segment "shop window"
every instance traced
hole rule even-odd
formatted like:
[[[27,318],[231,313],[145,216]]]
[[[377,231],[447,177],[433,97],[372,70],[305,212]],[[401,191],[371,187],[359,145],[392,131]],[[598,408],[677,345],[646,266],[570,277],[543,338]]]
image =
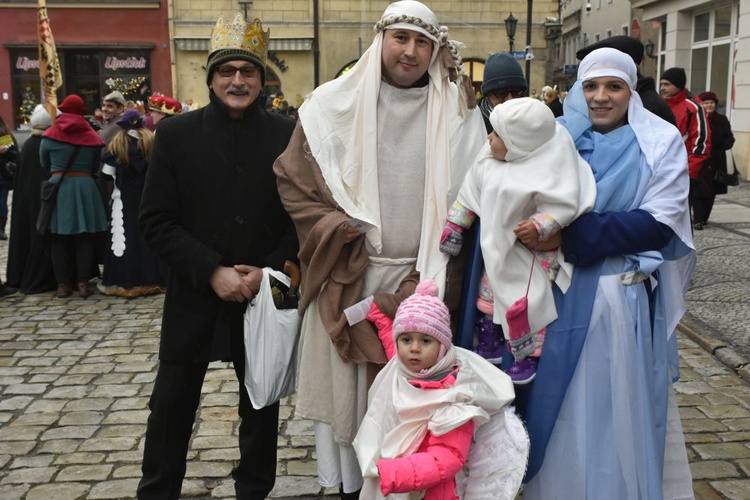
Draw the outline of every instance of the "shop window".
[[[144,51],[103,51],[97,55],[99,60],[100,81],[105,85],[99,85],[104,95],[115,90],[120,91],[126,100],[146,102],[151,93],[150,84],[150,60],[148,52]]]
[[[100,49],[63,49],[57,48],[63,77],[63,86],[57,90],[58,103],[67,94],[78,94],[83,98],[86,109],[91,113],[100,106],[102,97],[114,90],[120,91],[127,100],[146,102],[151,92],[150,85],[150,52],[146,50]],[[23,126],[28,119],[26,110],[32,102],[36,105],[42,101],[42,93],[40,88],[38,50],[34,49],[10,49],[11,81],[12,97],[14,109],[14,120],[16,127]]]
[[[42,95],[39,74],[38,49],[29,50],[10,50],[12,99],[14,112],[12,120],[6,119],[9,126],[14,126],[18,129],[24,129],[28,127],[30,115],[36,105],[42,102]]]

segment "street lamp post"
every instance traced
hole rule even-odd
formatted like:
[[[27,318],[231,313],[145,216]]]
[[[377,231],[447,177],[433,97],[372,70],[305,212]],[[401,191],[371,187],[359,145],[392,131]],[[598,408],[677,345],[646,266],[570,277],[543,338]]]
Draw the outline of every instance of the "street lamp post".
[[[525,68],[527,84],[531,89],[530,77],[530,73],[531,59],[530,55],[532,39],[531,40],[532,22],[532,8],[533,0],[527,0],[527,14],[526,37],[526,50],[527,54],[526,59],[526,66]]]
[[[518,21],[518,19],[514,17],[511,12],[510,15],[504,20],[506,31],[509,41],[509,51],[512,56],[514,49],[514,38]]]
[[[253,0],[238,0],[238,3],[243,7],[243,11],[245,20],[247,20],[248,12],[248,6],[251,10],[253,5]]]

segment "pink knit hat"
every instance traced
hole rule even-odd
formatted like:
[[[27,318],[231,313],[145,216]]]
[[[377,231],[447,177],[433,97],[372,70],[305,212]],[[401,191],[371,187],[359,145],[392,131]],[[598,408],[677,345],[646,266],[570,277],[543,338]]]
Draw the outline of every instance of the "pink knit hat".
[[[450,314],[446,305],[438,297],[438,288],[433,280],[427,279],[419,283],[416,288],[415,293],[401,303],[396,313],[393,325],[394,342],[400,334],[407,332],[416,332],[429,335],[439,341],[441,345],[439,357],[441,358],[452,345],[452,334],[450,326]]]

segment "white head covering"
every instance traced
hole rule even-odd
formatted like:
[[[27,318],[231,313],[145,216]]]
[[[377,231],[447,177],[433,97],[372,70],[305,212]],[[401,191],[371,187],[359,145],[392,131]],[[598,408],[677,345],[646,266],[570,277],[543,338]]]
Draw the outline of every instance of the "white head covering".
[[[417,265],[423,279],[432,277],[444,293],[446,255],[438,251],[443,220],[463,177],[482,146],[484,134],[480,117],[476,111],[461,119],[458,108],[458,89],[449,79],[449,74],[437,54],[442,45],[447,45],[447,28],[438,27],[434,13],[422,3],[412,0],[406,0],[390,4],[375,28],[379,31],[372,44],[353,68],[344,75],[317,88],[308,96],[298,112],[311,151],[336,202],[351,217],[360,219],[375,225],[365,236],[378,253],[382,250],[380,206],[378,182],[378,136],[377,107],[381,85],[383,30],[394,28],[408,29],[425,34],[435,41],[429,69],[426,138],[426,164],[423,223]]]
[[[588,80],[600,77],[616,77],[621,79],[627,83],[631,91],[635,91],[637,80],[637,69],[631,57],[623,52],[612,48],[604,48],[594,51],[584,58],[579,66],[578,73],[578,79],[584,80]],[[596,56],[593,52],[597,52]]]
[[[556,130],[556,123],[554,115],[548,106],[542,102],[532,98],[527,97],[509,100],[501,106],[496,106],[490,115],[490,122],[495,132],[503,141],[508,151],[505,161],[514,161],[525,157],[553,138]]]
[[[48,128],[52,125],[51,117],[49,113],[46,109],[42,104],[38,104],[34,109],[30,117],[30,124],[33,129],[44,130]]]
[[[380,30],[385,29],[405,29],[413,31],[417,31],[428,37],[435,43],[439,45],[444,45],[447,39],[448,30],[447,27],[439,27],[436,15],[426,5],[414,0],[405,0],[393,3],[388,6],[381,17],[381,21],[376,25],[376,29]],[[417,23],[412,21],[417,20]]]
[[[588,116],[588,110],[582,99],[581,83],[588,80],[601,77],[616,77],[621,79],[632,89],[628,109],[628,122],[636,137],[647,164],[652,171],[651,185],[648,189],[639,207],[649,212],[660,222],[669,226],[687,247],[693,248],[692,234],[687,203],[683,203],[688,189],[686,150],[678,129],[644,108],[640,96],[635,90],[637,79],[637,72],[635,64],[630,56],[616,49],[610,48],[600,48],[589,53],[581,62],[578,73],[579,79],[566,98],[564,106],[583,108],[576,110]],[[680,182],[671,182],[664,186],[658,185],[666,179],[678,179]],[[571,129],[572,136],[577,140],[577,134]],[[568,113],[567,107],[565,113],[567,119]]]

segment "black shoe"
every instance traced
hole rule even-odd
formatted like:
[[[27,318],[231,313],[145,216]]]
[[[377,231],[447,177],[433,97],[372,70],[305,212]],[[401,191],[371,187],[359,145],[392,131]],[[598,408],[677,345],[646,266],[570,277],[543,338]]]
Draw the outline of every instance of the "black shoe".
[[[58,298],[65,298],[69,297],[72,293],[72,291],[69,285],[65,284],[59,284],[57,289],[56,296]]]
[[[694,226],[693,226],[695,230],[703,230],[704,228],[704,227],[703,223],[699,223],[701,222],[694,224]]]
[[[7,286],[9,285],[2,284],[4,285],[0,285],[0,298],[12,295],[18,292],[18,288]]]
[[[78,285],[78,293],[80,298],[86,298],[92,295],[92,291],[89,287],[87,282],[79,282]]]
[[[340,495],[341,500],[358,500],[360,496],[361,489],[351,493],[344,493],[343,490],[343,486],[340,485],[339,489]]]

